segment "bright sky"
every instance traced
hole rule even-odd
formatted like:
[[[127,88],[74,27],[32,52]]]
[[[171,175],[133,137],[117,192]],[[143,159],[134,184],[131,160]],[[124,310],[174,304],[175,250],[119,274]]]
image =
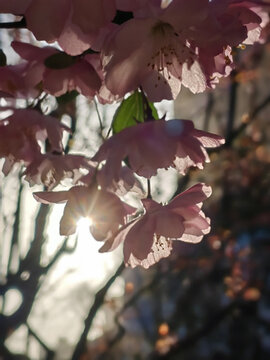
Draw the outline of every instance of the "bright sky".
[[[93,301],[93,295],[106,281],[108,277],[112,275],[123,259],[121,248],[112,253],[100,254],[98,250],[102,244],[93,239],[89,231],[89,226],[85,221],[81,221],[77,233],[77,246],[73,253],[63,255],[49,273],[36,299],[29,321],[31,326],[49,347],[54,348],[61,342],[76,343],[82,330],[83,322]],[[53,205],[47,230],[47,240],[44,249],[44,258],[48,259],[52,256],[65,238],[59,235],[59,222],[65,205]],[[35,213],[35,201],[32,196],[32,192],[28,189],[25,195],[25,199],[28,205],[23,217],[23,237],[26,239],[32,231],[31,223]],[[20,329],[10,337],[8,344],[13,351],[23,351],[25,346],[25,332]],[[6,313],[12,313],[20,302],[17,291],[13,290],[8,295]],[[102,328],[104,328],[104,317],[101,313],[88,337],[92,339],[102,335]],[[112,287],[109,296],[118,297],[124,294],[124,279],[118,279]],[[74,243],[76,237],[72,236],[70,244]]]

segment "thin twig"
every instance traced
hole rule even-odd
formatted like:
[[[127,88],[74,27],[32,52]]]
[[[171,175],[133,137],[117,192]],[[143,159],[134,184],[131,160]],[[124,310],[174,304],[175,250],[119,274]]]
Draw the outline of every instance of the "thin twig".
[[[232,143],[246,128],[248,126],[252,123],[251,122],[255,120],[257,115],[268,105],[270,104],[270,95],[268,95],[252,112],[249,117],[249,121],[245,122],[244,122],[235,130],[231,133],[230,137],[227,141],[226,144],[228,145]]]
[[[110,355],[110,351],[113,346],[122,339],[126,332],[125,328],[124,328],[120,322],[120,318],[123,313],[130,307],[136,303],[140,298],[140,297],[144,292],[148,291],[155,286],[160,283],[160,279],[168,273],[168,272],[161,273],[157,272],[156,272],[154,276],[149,283],[144,286],[143,286],[136,292],[131,296],[129,300],[127,300],[120,310],[120,311],[115,314],[114,321],[117,326],[117,332],[112,339],[109,340],[106,350],[99,356],[99,360],[104,360]]]
[[[207,102],[205,110],[204,124],[203,127],[204,131],[208,131],[210,120],[213,108],[214,102],[214,97],[212,92],[209,92],[207,98]]]
[[[148,199],[152,199],[151,190],[151,186],[150,179],[147,179],[147,197]]]
[[[52,359],[53,359],[54,355],[54,351],[50,349],[36,333],[36,331],[35,333],[27,322],[26,321],[26,325],[28,329],[30,335],[34,337],[42,347],[43,347],[47,354],[46,358],[47,360]]]
[[[45,268],[44,266],[44,271],[46,274],[49,270],[57,261],[62,254],[62,253],[66,252],[68,239],[70,238],[66,237],[65,238],[60,248],[56,252],[51,260],[48,265],[47,264]]]
[[[98,118],[99,122],[99,123],[101,134],[102,136],[102,132],[104,128],[104,126],[103,126],[101,117],[98,107],[98,105],[95,99],[94,98],[94,103]]]
[[[0,29],[9,29],[18,28],[16,29],[22,28],[26,28],[26,22],[25,18],[23,18],[19,21],[11,22],[6,22],[0,23]]]
[[[21,201],[23,188],[23,184],[21,181],[18,192],[18,196],[17,205],[15,213],[15,218],[13,226],[12,236],[10,246],[10,250],[8,260],[7,269],[7,273],[11,272],[10,271],[10,268],[13,256],[13,251],[15,246],[18,246],[19,242],[18,241],[19,235],[20,215],[21,205]]]

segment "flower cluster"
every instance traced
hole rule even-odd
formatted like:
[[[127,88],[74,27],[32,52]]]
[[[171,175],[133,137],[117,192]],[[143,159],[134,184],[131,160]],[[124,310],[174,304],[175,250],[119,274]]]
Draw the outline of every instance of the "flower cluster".
[[[8,1],[0,0],[0,12],[24,16],[27,27],[38,40],[44,40],[50,43],[56,41],[66,53],[74,57],[73,61],[69,61],[56,78],[55,71],[45,71],[41,64],[45,58],[59,50],[49,47],[39,51],[17,43],[13,45],[23,59],[27,60],[26,70],[22,70],[23,78],[29,74],[29,67],[40,67],[38,78],[45,80],[45,90],[57,96],[76,87],[86,96],[107,90],[106,99],[110,98],[109,93],[116,97],[123,97],[127,93],[142,86],[151,101],[159,101],[163,99],[175,99],[183,85],[195,93],[202,92],[208,87],[214,87],[220,77],[227,76],[233,68],[231,49],[243,43],[252,44],[260,39],[261,25],[265,25],[265,14],[262,9],[263,3],[257,0],[247,2],[240,0],[213,1],[203,0],[172,0],[167,7],[163,7],[161,0],[141,1],[102,0],[66,0],[56,1],[30,0],[22,2],[18,0]],[[14,87],[6,79],[9,73],[13,84],[18,91],[26,88],[25,80],[15,81],[21,72],[17,66],[0,70],[4,79],[0,84],[0,90],[10,92],[14,91]],[[101,82],[93,68],[91,56],[87,55],[89,47],[98,53],[101,64]],[[119,20],[119,12],[129,14]],[[32,68],[30,79],[34,77]]]
[[[16,162],[24,166],[23,174],[30,185],[44,185],[47,191],[34,192],[34,198],[43,203],[67,203],[60,224],[60,234],[68,236],[76,232],[76,222],[82,217],[88,217],[92,219],[91,232],[95,239],[103,242],[100,252],[111,251],[123,242],[125,264],[134,267],[138,265],[147,268],[170,254],[175,240],[197,243],[210,231],[210,221],[201,210],[202,202],[210,196],[211,188],[204,184],[197,184],[177,195],[166,205],[158,203],[151,197],[150,182],[159,169],[175,168],[180,175],[185,175],[190,167],[202,169],[205,163],[210,161],[206,149],[219,147],[225,140],[219,135],[196,129],[190,120],[159,118],[152,103],[167,99],[175,99],[183,85],[196,94],[215,87],[220,78],[228,76],[234,67],[232,49],[242,44],[253,44],[262,40],[261,29],[267,25],[268,18],[264,9],[265,2],[257,0],[244,1],[240,0],[174,0],[167,2],[160,0],[10,0],[0,0],[0,12],[22,17],[19,22],[37,41],[27,42],[13,41],[11,45],[21,60],[16,64],[6,64],[2,55],[0,71],[0,95],[8,105],[1,108],[1,112],[11,111],[11,115],[0,117],[0,157],[5,159],[3,171],[6,176]],[[106,138],[92,158],[79,154],[69,154],[63,142],[63,132],[72,136],[73,128],[69,128],[60,121],[64,110],[45,115],[41,102],[47,94],[56,98],[71,92],[79,93],[90,101],[95,97],[103,104],[121,101],[112,121],[113,136]],[[132,191],[142,203],[141,209],[133,208],[120,198]],[[68,178],[73,180],[73,186],[67,191],[51,191]],[[25,99],[26,108],[17,108],[17,99]],[[142,184],[148,182],[147,190]]]

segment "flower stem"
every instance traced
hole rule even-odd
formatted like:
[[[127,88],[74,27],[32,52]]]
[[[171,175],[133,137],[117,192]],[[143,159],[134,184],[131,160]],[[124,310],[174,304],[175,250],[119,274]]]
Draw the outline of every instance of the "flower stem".
[[[102,132],[104,128],[104,126],[103,126],[101,117],[98,107],[98,105],[95,99],[94,98],[94,103],[98,118],[100,128],[101,134],[102,137]]]
[[[151,186],[150,179],[147,179],[147,197],[148,199],[152,199],[151,190]]]

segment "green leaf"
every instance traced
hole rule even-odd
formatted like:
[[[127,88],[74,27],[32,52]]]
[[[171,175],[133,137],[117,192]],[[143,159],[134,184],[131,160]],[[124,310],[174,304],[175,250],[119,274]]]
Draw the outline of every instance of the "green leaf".
[[[44,63],[46,67],[50,68],[51,69],[63,69],[73,65],[76,61],[76,58],[69,55],[63,52],[59,52],[59,53],[54,54],[45,59]]]
[[[154,103],[149,102],[145,95],[142,92],[136,91],[131,95],[122,101],[122,102],[116,111],[113,120],[112,125],[113,133],[117,133],[121,131],[126,128],[136,125],[138,123],[143,123],[147,119],[147,115],[150,109],[153,119],[158,120],[158,114],[156,109],[153,104]]]
[[[7,59],[5,54],[1,48],[0,51],[0,67],[6,66],[7,62]]]

